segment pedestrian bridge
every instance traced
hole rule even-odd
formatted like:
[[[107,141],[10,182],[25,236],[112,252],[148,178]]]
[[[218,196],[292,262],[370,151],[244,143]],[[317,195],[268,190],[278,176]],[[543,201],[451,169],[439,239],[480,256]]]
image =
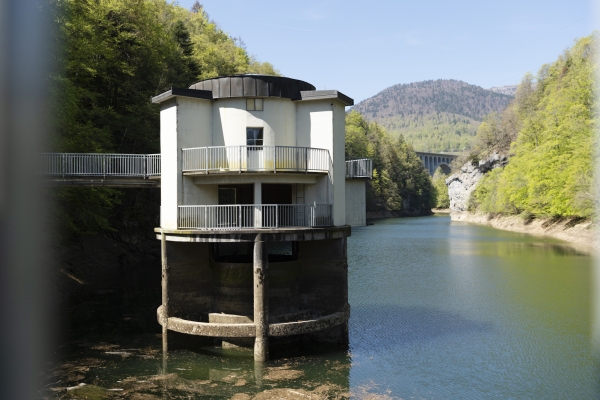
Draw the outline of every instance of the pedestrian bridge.
[[[37,172],[49,183],[56,186],[95,186],[133,188],[137,187],[156,188],[160,187],[161,168],[161,154],[119,154],[97,153],[42,153],[40,157]],[[218,147],[183,149],[183,173],[187,175],[208,174],[267,173],[329,173],[331,161],[328,150],[302,147],[272,146],[223,146]],[[368,159],[346,160],[346,178],[372,178],[372,160]]]
[[[425,168],[432,177],[439,166],[442,170],[447,175],[450,171],[450,163],[458,156],[456,155],[441,153],[417,152],[416,153],[419,157],[423,163]]]

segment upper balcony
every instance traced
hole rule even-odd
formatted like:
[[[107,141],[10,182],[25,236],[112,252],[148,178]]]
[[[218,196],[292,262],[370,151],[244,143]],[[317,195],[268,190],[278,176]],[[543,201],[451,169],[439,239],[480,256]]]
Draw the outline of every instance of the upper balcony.
[[[329,150],[316,148],[284,146],[220,146],[218,147],[205,147],[182,149],[182,155],[183,165],[182,170],[185,175],[224,173],[276,173],[280,172],[293,173],[329,173],[331,165]]]
[[[373,171],[373,164],[372,159],[363,158],[365,159],[352,159],[346,161],[346,178],[352,179],[355,178],[365,178],[372,179]]]

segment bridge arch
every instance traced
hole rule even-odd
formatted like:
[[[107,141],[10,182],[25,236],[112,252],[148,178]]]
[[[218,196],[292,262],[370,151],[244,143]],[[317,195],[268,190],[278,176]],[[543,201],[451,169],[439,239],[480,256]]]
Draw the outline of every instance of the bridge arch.
[[[452,154],[438,153],[420,152],[416,152],[422,162],[425,169],[429,172],[430,176],[433,176],[438,167],[442,167],[442,171],[446,174],[450,172],[450,164],[457,156]]]

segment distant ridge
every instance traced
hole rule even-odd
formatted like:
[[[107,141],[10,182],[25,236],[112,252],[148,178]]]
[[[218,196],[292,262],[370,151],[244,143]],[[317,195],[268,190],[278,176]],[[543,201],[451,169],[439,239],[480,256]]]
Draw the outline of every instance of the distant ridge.
[[[430,80],[419,82],[394,85],[357,104],[354,108],[369,120],[378,122],[393,134],[402,134],[409,143],[418,151],[459,151],[470,146],[470,142],[484,116],[492,112],[502,112],[512,99],[511,96],[486,89],[457,80]]]
[[[519,85],[505,85],[507,86],[493,87],[488,90],[495,92],[515,97],[518,86]]]

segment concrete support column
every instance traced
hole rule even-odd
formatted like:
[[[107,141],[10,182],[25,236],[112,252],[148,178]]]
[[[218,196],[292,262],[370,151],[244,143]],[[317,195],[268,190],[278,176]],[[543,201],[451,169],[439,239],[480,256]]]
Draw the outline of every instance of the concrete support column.
[[[255,182],[254,185],[254,204],[258,205],[262,204],[262,186],[261,182]],[[262,210],[260,207],[256,207],[254,213],[254,226],[258,228],[262,227]]]
[[[167,255],[166,240],[165,233],[161,231],[161,253],[162,275],[162,325],[163,362],[163,373],[166,373],[166,366],[168,350],[168,329],[167,329],[169,314],[169,304],[168,287],[169,271]]]
[[[268,332],[269,328],[268,324],[269,312],[268,275],[268,257],[267,244],[263,239],[262,234],[257,234],[254,245],[254,261],[253,265],[254,279],[254,323],[256,327],[256,334],[254,348],[254,359],[258,362],[263,362],[269,360],[269,343]]]

